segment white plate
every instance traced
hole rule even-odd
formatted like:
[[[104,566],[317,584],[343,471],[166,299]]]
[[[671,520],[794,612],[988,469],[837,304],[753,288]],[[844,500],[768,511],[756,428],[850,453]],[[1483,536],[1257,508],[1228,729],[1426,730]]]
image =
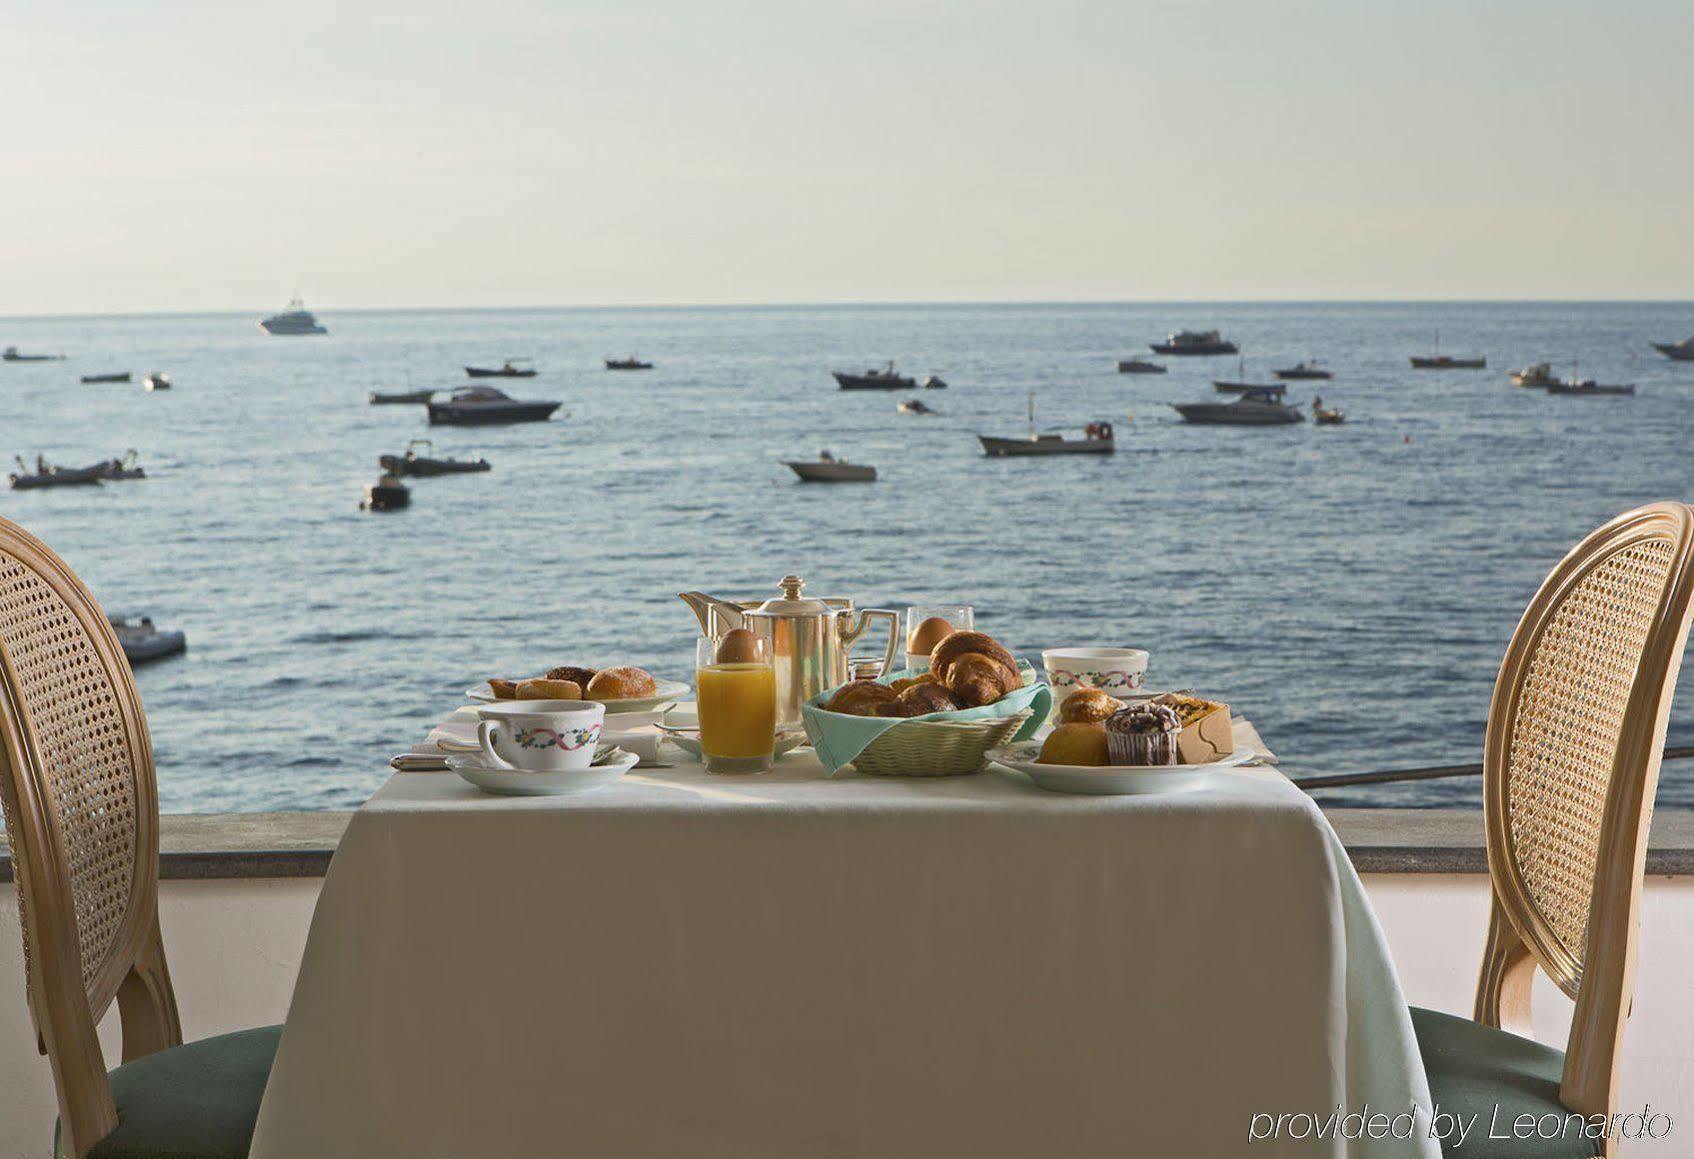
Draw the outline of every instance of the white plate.
[[[1040,787],[1054,792],[1090,795],[1148,795],[1183,792],[1200,788],[1214,780],[1218,771],[1243,765],[1257,755],[1250,749],[1238,748],[1230,755],[1207,764],[1147,767],[1119,766],[1073,766],[1038,763],[1041,742],[1027,741],[989,750],[987,755],[991,760],[1026,774]]]
[[[595,765],[583,770],[555,771],[534,771],[491,768],[483,765],[481,757],[451,755],[446,758],[448,767],[466,781],[487,793],[508,796],[542,796],[579,794],[602,788],[616,781],[637,764],[637,755],[611,746],[597,753]]]
[[[584,697],[604,705],[608,714],[651,711],[659,706],[679,700],[688,694],[689,686],[684,683],[655,678],[656,691],[654,696],[619,700],[609,700]],[[492,702],[496,701],[489,683],[485,681],[466,691],[467,698],[479,702]]]
[[[696,759],[702,758],[703,754],[697,730],[678,731],[671,727],[661,726],[667,739]],[[777,734],[775,741],[774,757],[779,758],[806,743],[806,737],[803,731],[796,730]]]

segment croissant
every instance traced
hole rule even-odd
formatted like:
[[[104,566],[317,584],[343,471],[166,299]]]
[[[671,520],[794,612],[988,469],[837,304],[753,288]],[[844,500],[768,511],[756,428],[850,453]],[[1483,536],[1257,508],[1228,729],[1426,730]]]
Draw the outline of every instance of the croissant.
[[[953,695],[938,683],[914,683],[902,691],[893,703],[897,714],[904,717],[914,717],[936,712],[957,710],[961,706]]]
[[[956,700],[964,707],[975,707],[994,703],[1021,685],[1015,667],[1006,665],[996,658],[980,653],[966,653],[953,659],[949,667],[946,684]]]
[[[1015,674],[1017,670],[1016,658],[988,634],[972,631],[958,631],[948,635],[935,645],[930,657],[931,671],[945,684],[951,685],[951,668],[959,657],[974,653],[1001,662],[1007,670]]]
[[[824,707],[826,711],[862,716],[882,715],[878,710],[884,706],[892,705],[898,695],[887,685],[868,680],[857,680],[844,685]]]

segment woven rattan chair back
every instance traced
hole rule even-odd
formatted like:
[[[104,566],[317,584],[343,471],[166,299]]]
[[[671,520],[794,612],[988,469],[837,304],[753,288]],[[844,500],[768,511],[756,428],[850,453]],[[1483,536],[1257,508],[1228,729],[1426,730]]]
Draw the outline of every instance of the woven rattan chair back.
[[[1541,586],[1513,635],[1496,683],[1485,743],[1485,820],[1494,905],[1476,1008],[1477,1020],[1529,1035],[1529,986],[1537,964],[1576,1002],[1560,1095],[1566,1106],[1583,1114],[1608,1113],[1615,1106],[1618,1052],[1629,1005],[1648,830],[1667,721],[1689,626],[1694,580],[1694,511],[1682,504],[1656,504],[1627,513],[1600,528],[1569,553]]]
[[[182,1041],[157,921],[158,809],[150,740],[127,661],[104,614],[81,582],[48,547],[16,525],[0,518],[0,787],[20,903],[29,1004],[41,1051],[51,1059],[66,1153],[80,1157],[118,1122],[96,1027],[114,1000],[119,1004],[125,1061]]]

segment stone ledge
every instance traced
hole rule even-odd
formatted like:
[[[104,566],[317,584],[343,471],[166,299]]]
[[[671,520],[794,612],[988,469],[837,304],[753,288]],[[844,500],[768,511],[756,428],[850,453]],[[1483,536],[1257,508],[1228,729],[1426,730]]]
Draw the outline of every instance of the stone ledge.
[[[161,877],[170,880],[322,877],[352,814],[344,812],[193,815],[167,815],[161,819]],[[1480,810],[1325,809],[1360,874],[1487,874]],[[1646,873],[1653,876],[1694,875],[1694,810],[1659,810],[1654,820]],[[11,881],[12,868],[4,835],[0,835],[0,881]]]

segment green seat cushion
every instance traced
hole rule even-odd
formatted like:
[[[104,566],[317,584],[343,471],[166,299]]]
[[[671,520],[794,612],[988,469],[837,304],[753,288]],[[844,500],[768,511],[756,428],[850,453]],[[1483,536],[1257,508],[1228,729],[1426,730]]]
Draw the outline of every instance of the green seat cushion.
[[[1444,1132],[1442,1153],[1455,1159],[1577,1159],[1601,1155],[1601,1140],[1584,1138],[1580,1126],[1557,1098],[1565,1056],[1560,1050],[1466,1019],[1413,1006],[1411,1017],[1434,1101],[1440,1114],[1461,1116],[1475,1124],[1460,1146],[1455,1129]],[[1512,1138],[1514,1120],[1526,1114],[1545,1124],[1544,1130],[1559,1137]]]
[[[109,1072],[120,1125],[90,1151],[90,1159],[246,1159],[260,1104],[283,1028],[271,1026],[222,1035],[163,1050],[120,1066]]]

